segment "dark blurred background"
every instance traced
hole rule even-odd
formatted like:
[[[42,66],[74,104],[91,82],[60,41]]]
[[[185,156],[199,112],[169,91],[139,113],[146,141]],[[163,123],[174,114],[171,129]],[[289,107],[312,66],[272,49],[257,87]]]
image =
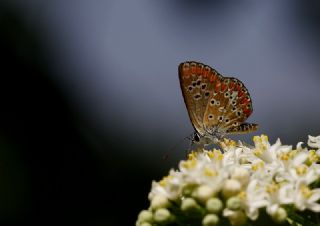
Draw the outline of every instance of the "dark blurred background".
[[[52,1],[30,0],[0,0],[0,106],[0,225],[7,225],[133,225],[139,210],[149,207],[147,197],[152,180],[159,180],[185,156],[186,142],[180,141],[193,131],[181,95],[177,73],[177,65],[184,60],[196,60],[210,65],[225,75],[232,75],[242,80],[250,92],[253,102],[254,112],[248,121],[260,123],[260,130],[254,134],[266,133],[273,143],[279,136],[285,144],[295,144],[299,141],[306,141],[308,134],[320,135],[320,97],[319,93],[320,77],[320,2],[315,0],[305,1],[292,0],[244,1],[237,4],[232,0],[200,1],[191,0],[161,1],[106,1],[58,0]],[[250,143],[252,134],[240,137]]]

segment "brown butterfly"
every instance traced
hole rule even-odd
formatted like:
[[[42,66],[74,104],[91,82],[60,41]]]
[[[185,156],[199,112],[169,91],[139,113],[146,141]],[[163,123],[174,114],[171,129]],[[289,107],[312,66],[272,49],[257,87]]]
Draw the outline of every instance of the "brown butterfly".
[[[179,76],[182,92],[188,113],[192,124],[195,130],[193,140],[193,142],[198,142],[205,145],[213,143],[218,143],[224,136],[231,134],[240,134],[252,132],[257,130],[258,125],[251,123],[245,123],[245,121],[251,114],[253,110],[252,106],[252,102],[248,91],[241,81],[235,78],[229,77],[224,77],[211,67],[198,62],[188,61],[189,62],[184,62],[179,65]]]

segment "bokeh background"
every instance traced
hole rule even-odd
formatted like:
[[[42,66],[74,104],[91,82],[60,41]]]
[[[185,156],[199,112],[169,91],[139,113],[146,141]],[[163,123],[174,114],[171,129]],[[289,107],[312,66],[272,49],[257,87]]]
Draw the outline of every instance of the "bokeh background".
[[[148,207],[147,195],[153,180],[159,180],[184,157],[188,143],[182,139],[192,133],[192,127],[189,121],[180,90],[177,72],[178,63],[187,60],[196,60],[210,65],[223,74],[235,76],[244,82],[252,97],[254,112],[248,121],[260,123],[260,130],[254,134],[267,133],[272,143],[279,136],[285,144],[295,144],[299,141],[306,141],[308,134],[320,135],[320,98],[319,94],[320,76],[320,1],[278,0],[259,1],[203,0],[128,1],[116,0],[101,1],[67,0],[44,1],[38,0],[0,0],[0,177],[0,225],[20,225],[29,223],[35,225],[133,225],[139,210]],[[252,134],[240,137],[250,143]]]

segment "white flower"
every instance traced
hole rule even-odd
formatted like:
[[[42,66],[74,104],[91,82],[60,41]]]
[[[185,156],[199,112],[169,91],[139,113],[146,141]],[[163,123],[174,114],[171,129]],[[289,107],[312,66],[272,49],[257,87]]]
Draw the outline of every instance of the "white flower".
[[[267,197],[268,203],[266,210],[269,215],[273,215],[277,212],[280,207],[282,198],[280,195],[280,190],[279,192],[280,186],[281,185],[274,182],[266,186],[266,188],[265,188],[268,195]]]
[[[243,201],[245,204],[245,210],[247,215],[251,220],[255,220],[258,218],[259,212],[258,210],[263,207],[267,206],[268,204],[267,198],[268,196],[263,186],[260,185],[258,180],[251,180],[249,184],[246,191],[242,196],[244,200]]]
[[[308,152],[302,151],[304,152],[297,152],[295,156],[293,157],[289,157],[279,156],[283,158],[283,167],[282,169],[278,171],[278,176],[282,177],[283,180],[290,182],[294,184],[295,183],[299,180],[303,179],[308,185],[319,179],[319,176],[320,168],[319,164],[311,164],[311,166],[306,165],[305,163],[309,157]]]
[[[166,197],[170,200],[175,200],[179,198],[182,188],[182,184],[183,182],[181,178],[180,172],[175,171],[171,169],[169,175],[165,177],[159,182],[152,181],[152,187],[151,191],[148,196],[149,200],[151,200],[158,194],[160,194]]]
[[[159,194],[163,195],[167,197],[168,195],[168,194],[164,186],[161,186],[158,182],[154,181],[152,181],[152,186],[151,191],[148,196],[148,197],[150,201],[158,194]]]
[[[236,167],[232,173],[231,178],[232,179],[236,180],[242,185],[240,186],[246,187],[249,182],[250,178],[250,174],[248,170],[242,167]]]
[[[308,146],[311,146],[309,147],[320,149],[320,136],[314,137],[310,135],[308,137]]]
[[[211,152],[205,151],[198,153],[193,153],[189,155],[189,159],[186,161],[181,161],[179,165],[181,177],[185,184],[207,185],[211,187],[213,193],[218,192],[223,184],[223,182],[229,175],[228,170],[222,171],[223,166],[222,162],[223,158],[223,154],[218,150],[214,150]]]
[[[267,163],[271,163],[276,159],[276,155],[275,151],[281,146],[281,143],[279,139],[277,141],[274,145],[270,146],[270,144],[268,141],[268,137],[264,135],[260,136],[255,136],[253,139],[255,145],[254,154],[265,162]]]
[[[306,180],[301,179],[295,184],[289,184],[285,185],[282,189],[281,194],[283,198],[283,203],[287,204],[292,203],[296,206],[295,207],[301,211],[308,209],[315,212],[320,212],[320,204],[316,202],[320,199],[320,188],[314,189],[310,189]]]
[[[155,222],[164,223],[174,221],[175,216],[171,214],[171,210],[184,212],[183,216],[201,213],[203,218],[199,224],[210,225],[215,225],[219,219],[225,217],[229,219],[231,225],[244,225],[247,219],[256,220],[259,216],[259,212],[264,211],[277,222],[282,222],[286,220],[288,213],[284,209],[289,205],[301,211],[308,209],[314,212],[320,212],[320,188],[311,189],[315,182],[320,180],[320,136],[316,137],[309,136],[308,145],[319,150],[310,150],[302,147],[302,142],[298,142],[295,149],[287,145],[282,145],[279,138],[273,145],[269,143],[267,135],[253,137],[254,147],[251,147],[225,139],[220,144],[223,150],[203,150],[189,154],[188,159],[180,162],[178,170],[170,170],[169,175],[158,182],[153,181],[149,197],[150,202],[149,215],[145,214],[149,220],[142,220],[143,213],[136,223],[140,225],[149,223],[151,213]]]

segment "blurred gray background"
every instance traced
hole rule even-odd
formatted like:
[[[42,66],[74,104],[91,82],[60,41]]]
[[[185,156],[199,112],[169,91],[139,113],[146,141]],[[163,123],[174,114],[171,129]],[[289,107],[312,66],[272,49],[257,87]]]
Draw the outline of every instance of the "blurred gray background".
[[[248,89],[252,97],[254,110],[248,121],[258,123],[261,127],[256,133],[238,137],[250,143],[252,135],[267,134],[273,143],[279,136],[284,144],[295,144],[299,141],[307,141],[307,135],[320,135],[320,107],[319,103],[320,67],[320,4],[317,0],[303,1],[294,0],[242,1],[221,0],[213,1],[176,0],[152,1],[111,1],[58,0],[52,1],[30,0],[1,1],[5,7],[22,22],[25,30],[35,36],[49,72],[45,75],[58,90],[66,104],[79,119],[76,124],[80,131],[81,137],[90,148],[88,149],[100,162],[101,167],[97,169],[106,191],[101,190],[97,197],[122,197],[116,201],[106,198],[106,203],[115,201],[120,208],[129,208],[123,215],[129,215],[128,222],[132,222],[140,209],[148,207],[147,196],[153,178],[158,180],[167,173],[170,168],[177,167],[177,162],[184,157],[188,143],[181,140],[193,132],[183,100],[178,80],[177,67],[180,62],[187,60],[199,61],[214,67],[223,75],[236,77],[242,81]],[[101,212],[98,217],[94,214],[87,214],[91,222],[109,222],[109,226],[120,222],[117,214],[107,217],[109,211]],[[25,54],[27,59],[32,52],[27,53],[17,47],[18,54]]]

